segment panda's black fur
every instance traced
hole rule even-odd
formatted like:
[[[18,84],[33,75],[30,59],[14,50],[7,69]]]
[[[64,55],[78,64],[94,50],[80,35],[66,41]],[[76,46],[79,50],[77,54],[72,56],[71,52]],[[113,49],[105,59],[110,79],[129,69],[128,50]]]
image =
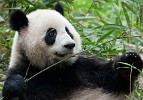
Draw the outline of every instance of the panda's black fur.
[[[5,100],[121,100],[125,99],[125,95],[128,95],[133,89],[135,80],[138,76],[140,72],[135,69],[132,69],[132,74],[130,78],[130,68],[123,68],[128,66],[123,64],[119,62],[127,63],[132,65],[141,70],[142,68],[142,63],[141,59],[139,55],[133,52],[129,52],[121,56],[116,60],[109,62],[103,62],[98,60],[94,57],[79,56],[75,59],[73,63],[63,62],[54,66],[51,68],[41,73],[28,81],[24,81],[44,69],[33,63],[32,63],[30,59],[23,48],[19,48],[19,46],[15,46],[18,48],[15,52],[20,54],[20,59],[17,58],[18,62],[15,63],[9,67],[6,77],[4,85],[2,94]],[[29,22],[25,14],[18,10],[11,15],[10,21],[10,25],[13,30],[17,30],[20,36],[23,31],[28,29],[25,27],[29,27]],[[65,27],[65,30],[70,37],[74,40],[76,38],[68,27]],[[62,10],[61,5],[58,4],[55,9],[63,15],[64,15],[63,8]],[[67,49],[73,49],[76,44],[72,43],[63,46]],[[54,42],[49,42],[49,38],[45,38],[44,42],[48,41],[45,45],[54,45],[56,38]],[[60,54],[58,56],[61,58],[66,55]],[[54,59],[55,61],[59,61],[58,59]],[[52,36],[56,36],[53,33]],[[58,6],[60,9],[59,11]],[[41,62],[36,62],[39,63]],[[50,63],[53,64],[55,63]]]
[[[17,10],[13,13],[16,13],[11,15],[11,19],[9,20],[11,28],[14,30],[19,31],[21,27],[28,26],[28,20],[24,13],[19,10]],[[21,21],[21,19],[22,19],[22,20]]]

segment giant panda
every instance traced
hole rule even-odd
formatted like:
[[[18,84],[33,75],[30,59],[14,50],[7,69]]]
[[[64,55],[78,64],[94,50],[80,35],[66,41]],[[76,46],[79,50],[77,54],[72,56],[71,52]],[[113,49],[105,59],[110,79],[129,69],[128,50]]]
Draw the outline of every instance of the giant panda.
[[[126,98],[134,88],[135,81],[139,75],[139,71],[137,69],[141,70],[143,65],[141,59],[139,55],[133,52],[128,52],[122,55],[118,59],[108,62],[104,62],[99,60],[94,57],[83,56],[80,54],[81,50],[81,41],[80,36],[78,33],[68,20],[64,17],[64,13],[63,8],[60,4],[55,5],[55,10],[37,10],[32,12],[26,16],[21,10],[17,10],[12,13],[9,21],[11,28],[17,32],[15,33],[10,62],[3,89],[2,94],[4,100],[125,100]],[[135,68],[129,68],[129,64]],[[56,63],[60,61],[60,63]]]

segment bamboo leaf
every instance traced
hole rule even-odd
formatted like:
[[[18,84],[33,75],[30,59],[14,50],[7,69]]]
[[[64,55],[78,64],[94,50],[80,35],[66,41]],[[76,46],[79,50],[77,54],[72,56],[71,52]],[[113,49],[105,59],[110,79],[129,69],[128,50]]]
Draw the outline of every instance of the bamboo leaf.
[[[126,6],[126,8],[127,8],[136,15],[137,13],[138,12],[134,10],[132,6],[134,5],[128,5],[127,3],[123,2],[124,6]]]
[[[100,37],[97,41],[97,43],[98,43],[103,40],[115,31],[117,29],[112,29],[112,30],[106,33]]]
[[[131,28],[131,24],[129,16],[125,7],[124,2],[122,2],[122,5],[123,11],[125,15],[126,20],[129,28]]]
[[[3,87],[3,82],[0,82],[0,87]]]
[[[24,0],[24,1],[33,6],[36,7],[38,5],[36,5],[30,1],[28,0]]]
[[[0,22],[5,21],[3,17],[1,15],[0,18]]]
[[[113,28],[120,29],[126,29],[126,27],[122,25],[110,24],[105,25],[109,28]]]

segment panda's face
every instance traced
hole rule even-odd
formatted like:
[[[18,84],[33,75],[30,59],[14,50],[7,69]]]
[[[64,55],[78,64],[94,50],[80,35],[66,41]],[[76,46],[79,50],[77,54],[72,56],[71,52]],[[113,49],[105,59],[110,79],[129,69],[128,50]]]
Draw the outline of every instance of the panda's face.
[[[58,57],[62,57],[66,56],[70,54],[74,54],[75,40],[74,42],[73,36],[69,31],[67,27],[63,28],[65,27],[61,28],[62,29],[64,30],[58,30],[54,28],[49,28],[44,39],[45,43],[52,49],[49,51],[54,51],[52,52],[53,54],[54,55]]]
[[[38,10],[36,11],[31,13],[27,16],[28,20],[28,26],[26,27],[21,28],[19,32],[19,41],[21,46],[24,50],[26,55],[32,64],[42,67],[44,67],[52,64],[56,62],[54,61],[58,61],[64,59],[65,57],[79,53],[81,49],[81,42],[79,34],[78,34],[74,28],[69,22],[68,20],[64,18],[61,14],[53,10]],[[76,58],[77,57],[73,57],[68,60],[69,62],[73,62]]]

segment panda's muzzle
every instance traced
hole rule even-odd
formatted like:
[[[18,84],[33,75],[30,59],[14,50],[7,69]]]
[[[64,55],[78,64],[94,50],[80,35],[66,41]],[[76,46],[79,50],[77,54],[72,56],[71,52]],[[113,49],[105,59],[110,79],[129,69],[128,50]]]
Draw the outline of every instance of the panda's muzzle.
[[[73,54],[73,50],[69,50],[71,51],[59,52],[55,52],[55,55],[59,57],[64,57],[68,55]]]
[[[70,54],[72,54],[73,50],[74,46],[75,48],[75,43],[69,43],[62,46],[65,48],[65,51],[61,52],[56,52],[55,55],[59,57],[64,57]]]

